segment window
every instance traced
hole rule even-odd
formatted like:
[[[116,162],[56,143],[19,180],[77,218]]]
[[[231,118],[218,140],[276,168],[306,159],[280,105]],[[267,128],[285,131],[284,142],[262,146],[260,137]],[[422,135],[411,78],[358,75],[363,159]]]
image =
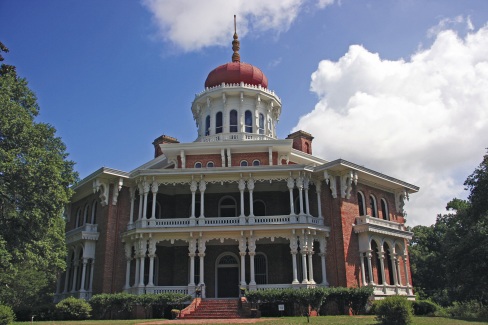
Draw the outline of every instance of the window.
[[[225,196],[220,200],[219,205],[219,217],[236,217],[237,215],[237,207],[236,202],[234,198],[230,196]]]
[[[252,124],[253,126],[252,119],[252,112],[248,110],[245,113],[245,132],[248,133],[252,133],[253,131]]]
[[[235,110],[231,110],[230,113],[230,124],[229,122],[230,128],[230,132],[238,132],[237,113],[237,111]]]
[[[382,215],[384,220],[390,220],[388,208],[386,201],[383,197],[381,200],[381,207]]]
[[[218,134],[223,132],[223,125],[222,127],[223,121],[223,117],[222,112],[218,112],[216,115],[216,132],[214,133]]]
[[[196,162],[194,166],[194,168],[202,168],[202,163],[200,162]]]
[[[89,222],[90,221],[89,216],[90,218],[90,205],[88,204],[86,204],[84,209],[83,218],[83,225]]]
[[[77,211],[76,217],[76,221],[75,226],[76,228],[80,226],[81,226],[81,221],[82,223],[81,216],[81,209],[80,207]]]
[[[194,283],[198,285],[200,282],[200,276],[199,272],[200,268],[200,259],[197,255],[194,260]]]
[[[267,261],[266,256],[262,253],[257,253],[255,256],[254,260],[255,278],[256,284],[267,284]]]
[[[210,117],[209,114],[206,118],[205,123],[205,136],[211,135],[210,134]]]
[[[264,134],[264,116],[261,112],[259,115],[259,134]]]
[[[214,167],[214,163],[211,161],[207,162],[207,165],[205,165],[209,168]]]
[[[248,166],[248,162],[245,160],[243,160],[240,162],[240,166],[245,166],[243,167]]]
[[[260,165],[260,161],[258,160],[254,160],[253,162],[253,166],[259,166]]]
[[[371,216],[375,218],[378,218],[378,214],[376,200],[374,196],[372,195],[370,195],[370,200]]]
[[[253,203],[253,212],[255,216],[265,216],[266,214],[266,206],[263,200],[255,200]]]
[[[359,216],[363,216],[366,215],[364,199],[362,192],[357,192],[357,196],[359,212]]]
[[[97,207],[97,203],[95,199],[92,204],[91,222],[91,224],[96,224],[96,219]]]

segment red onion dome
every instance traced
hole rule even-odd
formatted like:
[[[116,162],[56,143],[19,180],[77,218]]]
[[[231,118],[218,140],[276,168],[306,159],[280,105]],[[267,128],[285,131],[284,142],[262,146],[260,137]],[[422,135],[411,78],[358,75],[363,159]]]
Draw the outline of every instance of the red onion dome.
[[[268,79],[260,69],[250,64],[237,61],[238,62],[233,62],[227,63],[216,68],[209,73],[205,82],[205,87],[212,87],[220,85],[223,83],[232,84],[244,82],[243,83],[258,86],[260,85],[266,89],[268,85]]]

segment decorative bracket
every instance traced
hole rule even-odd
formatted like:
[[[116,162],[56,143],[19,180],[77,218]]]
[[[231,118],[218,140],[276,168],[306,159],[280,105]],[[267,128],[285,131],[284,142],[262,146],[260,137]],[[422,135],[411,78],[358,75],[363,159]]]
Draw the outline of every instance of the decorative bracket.
[[[405,215],[406,213],[404,209],[405,202],[405,198],[408,202],[409,198],[409,196],[408,192],[404,189],[403,189],[395,192],[395,203],[397,212],[402,214]]]
[[[114,189],[112,201],[112,205],[116,205],[117,203],[119,193],[122,188],[123,184],[123,179],[121,178],[119,178],[118,184],[114,184]]]
[[[356,172],[350,171],[345,174],[341,175],[341,197],[343,198],[350,199],[352,187],[353,182],[356,186],[357,184],[358,177]]]
[[[108,205],[109,191],[109,185],[107,180],[103,180],[99,178],[98,178],[93,181],[93,192],[96,193],[100,191],[100,195],[99,195],[102,207]]]
[[[331,192],[333,198],[337,198],[337,192],[335,176],[333,175],[329,175],[327,171],[324,171],[324,178],[327,184],[329,185]]]

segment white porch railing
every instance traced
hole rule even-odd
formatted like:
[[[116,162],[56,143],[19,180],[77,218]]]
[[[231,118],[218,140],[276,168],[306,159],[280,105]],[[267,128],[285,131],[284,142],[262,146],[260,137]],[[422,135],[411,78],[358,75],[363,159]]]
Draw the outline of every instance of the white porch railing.
[[[155,219],[146,219],[138,220],[127,226],[127,230],[146,228],[179,228],[200,226],[204,227],[223,226],[232,225],[230,226],[246,225],[246,226],[254,224],[260,225],[275,224],[294,224],[298,222],[298,216],[292,215],[279,215],[275,216],[260,216],[240,218],[241,217],[233,217],[221,218],[217,217],[194,218],[195,219],[187,218],[177,218]],[[311,216],[306,216],[304,222],[315,225],[323,225],[323,219],[318,218]]]
[[[259,284],[261,285],[257,285],[256,288],[258,290],[276,289],[286,289],[291,288],[294,286],[291,284]]]
[[[188,287],[186,286],[157,286],[155,287],[146,287],[145,292],[146,290],[146,293],[158,294],[165,293],[173,293],[188,294]]]
[[[402,224],[397,222],[384,220],[382,219],[376,218],[366,215],[364,216],[360,216],[356,218],[357,225],[361,225],[366,224],[375,225],[401,231],[405,231],[405,226]]]
[[[411,286],[404,286],[386,285],[374,284],[373,287],[375,296],[397,295],[409,295],[407,296],[413,295]]]
[[[97,230],[97,224],[84,224],[84,225],[66,232],[66,243],[68,244],[81,240],[98,240],[99,234]]]
[[[234,141],[244,141],[267,140],[276,140],[269,136],[263,134],[245,133],[222,133],[218,134],[201,137],[196,142],[213,142]]]

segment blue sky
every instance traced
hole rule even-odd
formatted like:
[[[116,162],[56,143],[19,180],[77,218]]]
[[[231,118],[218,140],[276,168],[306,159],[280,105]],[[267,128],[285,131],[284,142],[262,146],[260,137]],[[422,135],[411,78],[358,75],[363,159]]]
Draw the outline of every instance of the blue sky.
[[[167,0],[123,1],[0,0],[0,39],[11,51],[4,56],[7,63],[17,66],[18,74],[26,78],[38,98],[41,110],[39,120],[54,125],[65,144],[82,178],[102,166],[130,171],[153,157],[152,140],[163,134],[174,136],[184,143],[193,141],[197,134],[190,108],[195,93],[202,91],[206,76],[214,68],[229,61],[232,54],[233,14],[237,14],[242,60],[260,67],[268,77],[269,85],[282,99],[283,109],[278,128],[280,139],[298,128],[314,134],[314,153],[328,160],[343,158],[420,186],[422,192],[412,196],[407,207],[409,224],[432,224],[451,198],[465,196],[462,183],[480,162],[488,144],[488,98],[485,94],[488,84],[488,1],[421,0],[383,1],[322,0],[318,1],[213,1]]]

